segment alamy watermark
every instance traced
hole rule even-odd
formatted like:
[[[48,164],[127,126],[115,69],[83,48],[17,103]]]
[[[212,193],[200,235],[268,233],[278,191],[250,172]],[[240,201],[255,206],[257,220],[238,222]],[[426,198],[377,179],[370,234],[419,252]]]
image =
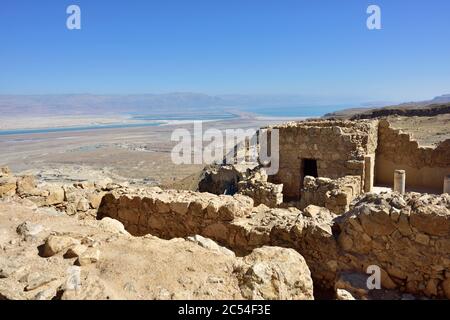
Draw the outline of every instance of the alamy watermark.
[[[366,13],[370,15],[367,19],[366,24],[368,29],[371,30],[381,30],[382,27],[381,22],[381,10],[380,6],[376,5],[370,5],[367,9]]]
[[[277,174],[279,167],[279,133],[278,129],[231,129],[219,130],[214,128],[210,128],[204,131],[202,121],[194,121],[193,125],[194,129],[191,133],[188,129],[180,128],[174,130],[171,136],[171,141],[178,142],[172,150],[171,155],[172,162],[175,164],[226,164],[253,163],[257,162],[264,166],[267,174],[272,175]]]
[[[370,274],[366,282],[366,285],[369,290],[373,290],[377,289],[377,290],[381,289],[381,269],[379,266],[375,265],[369,265],[366,270],[366,274]]]
[[[379,5],[372,4],[367,7],[366,13],[370,15],[366,21],[366,25],[369,30],[381,30],[382,27],[381,22],[381,9]],[[66,12],[69,16],[67,18],[66,23],[66,27],[70,30],[81,30],[81,8],[77,5],[72,4],[67,7]]]
[[[72,30],[80,30],[81,28],[81,10],[79,6],[77,5],[71,5],[67,7],[66,12],[69,15],[66,21],[66,25],[67,29]]]

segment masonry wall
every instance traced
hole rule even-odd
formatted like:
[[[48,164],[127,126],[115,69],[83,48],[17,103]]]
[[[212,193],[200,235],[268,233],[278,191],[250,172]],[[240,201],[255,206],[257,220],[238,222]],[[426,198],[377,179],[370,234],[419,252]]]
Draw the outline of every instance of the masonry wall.
[[[394,193],[377,196],[368,194],[350,211],[346,215],[339,218],[340,232],[338,239],[340,254],[339,268],[343,271],[347,270],[365,272],[369,265],[377,265],[381,271],[381,285],[387,289],[395,289],[405,292],[432,297],[446,297],[450,299],[450,195],[435,196],[413,193],[402,196]]]
[[[381,120],[379,126],[379,139],[375,165],[375,179],[377,184],[392,186],[394,171],[398,169],[406,170],[406,187],[410,189],[425,192],[443,193],[444,176],[450,175],[450,140],[444,141],[434,148],[430,147],[420,147],[417,141],[413,140],[409,134],[401,132],[400,130],[391,128],[386,120]]]
[[[399,195],[394,193],[379,195],[367,194],[346,214],[338,217],[324,208],[310,206],[302,212],[296,209],[270,209],[264,206],[253,208],[251,199],[240,195],[234,197],[190,192],[163,191],[156,189],[142,194],[109,194],[104,197],[97,218],[109,216],[122,222],[130,233],[137,235],[151,234],[166,239],[189,236],[197,234],[210,238],[240,253],[246,253],[263,245],[281,246],[295,249],[304,257],[311,271],[315,284],[324,287],[333,287],[337,278],[344,272],[366,273],[367,265],[378,265],[382,273],[381,285],[385,288],[432,297],[450,297],[450,195],[439,196],[414,194]]]
[[[317,160],[318,177],[325,177],[334,179],[350,175],[361,177],[361,188],[364,188],[364,182],[371,181],[370,177],[373,173],[370,165],[366,165],[366,156],[374,155],[377,147],[377,121],[325,121],[321,120],[287,124],[275,127],[279,132],[280,139],[279,143],[280,149],[280,168],[278,174],[270,178],[271,182],[284,184],[283,194],[287,200],[299,200],[303,177],[302,159],[309,159]]]
[[[355,198],[361,194],[360,186],[361,184],[361,177],[357,176],[347,176],[345,177],[333,180],[328,178],[315,178],[311,177],[305,178],[303,187],[301,191],[300,209],[304,209],[309,205],[314,205],[326,208],[336,214],[342,214],[348,211],[351,203]]]
[[[241,195],[229,196],[223,195],[219,196],[207,193],[199,193],[188,191],[177,191],[173,190],[163,191],[158,188],[151,188],[139,193],[125,194],[111,193],[103,197],[98,213],[97,218],[110,217],[121,221],[129,232],[135,236],[150,234],[166,239],[177,237],[184,237],[203,233],[204,228],[214,223],[231,221],[240,216],[244,216],[250,213],[253,207],[253,199]]]

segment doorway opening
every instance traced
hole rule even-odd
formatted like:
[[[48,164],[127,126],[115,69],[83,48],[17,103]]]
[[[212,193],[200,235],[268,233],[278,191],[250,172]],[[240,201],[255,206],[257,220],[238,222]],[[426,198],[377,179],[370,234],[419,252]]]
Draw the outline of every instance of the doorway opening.
[[[311,176],[317,178],[318,176],[317,164],[317,160],[315,159],[303,159],[302,162],[302,173],[301,171],[302,184],[303,186],[303,180],[305,176]]]

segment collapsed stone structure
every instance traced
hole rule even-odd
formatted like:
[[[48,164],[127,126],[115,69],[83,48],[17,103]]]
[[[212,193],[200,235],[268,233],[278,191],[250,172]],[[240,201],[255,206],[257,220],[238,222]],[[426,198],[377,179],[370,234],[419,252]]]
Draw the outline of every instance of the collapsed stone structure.
[[[370,191],[373,184],[374,172],[374,161],[378,140],[377,121],[327,121],[319,120],[317,121],[293,122],[270,128],[279,130],[279,172],[271,178],[271,182],[283,184],[283,194],[289,200],[299,200],[305,176],[322,177],[335,179],[347,176],[361,176],[360,191]]]
[[[280,184],[275,184],[268,181],[268,177],[263,168],[254,162],[249,164],[225,165],[208,167],[203,171],[203,175],[200,181],[198,190],[201,192],[207,192],[218,195],[223,194],[232,195],[237,193],[248,196],[253,199],[256,205],[263,204],[272,207],[277,207],[283,203],[283,186]]]
[[[349,210],[350,204],[354,198],[361,194],[360,184],[361,186],[361,178],[358,176],[346,176],[342,178],[335,179],[323,178],[315,178],[307,175],[304,179],[304,185],[301,191],[302,195],[299,205],[302,210],[311,204],[326,208],[337,214],[342,214]]]
[[[271,207],[287,206],[283,202],[301,209],[310,204],[324,206],[338,213],[342,213],[348,210],[351,201],[360,194],[371,191],[374,185],[394,188],[394,171],[403,170],[406,178],[399,183],[405,184],[406,190],[441,194],[450,171],[450,140],[442,141],[437,147],[422,147],[408,134],[392,128],[387,119],[375,120],[314,120],[288,123],[267,128],[279,131],[279,170],[275,175],[267,177],[260,173],[260,180],[250,173],[263,169],[255,164],[251,164],[251,170],[243,164],[223,166],[218,166],[205,172],[200,184],[199,191],[220,194],[226,185],[228,194],[241,193],[254,198],[255,202],[265,204]],[[311,178],[318,178],[316,186],[311,182]],[[238,187],[249,185],[245,190]],[[217,190],[217,183],[223,187]]]
[[[69,185],[53,183],[38,183],[35,177],[30,175],[15,176],[6,168],[0,168],[0,198],[15,196],[31,201],[40,207],[52,207],[69,215],[86,216],[95,217],[99,206],[104,195],[109,191],[122,187],[107,179],[102,181],[90,182],[85,181]]]
[[[285,245],[297,248],[307,259],[316,281],[333,282],[338,286],[348,289],[349,278],[359,282],[361,274],[354,276],[353,271],[363,272],[371,261],[382,267],[384,287],[431,296],[448,296],[448,272],[450,265],[448,246],[450,231],[448,223],[448,194],[450,190],[450,140],[446,140],[434,147],[422,147],[408,134],[391,127],[387,119],[349,121],[341,120],[293,122],[269,128],[279,130],[279,160],[280,168],[277,174],[262,180],[264,191],[270,190],[280,200],[276,202],[267,200],[261,201],[258,191],[245,193],[237,187],[236,193],[245,194],[254,199],[256,204],[262,203],[272,208],[286,208],[295,207],[307,213],[313,208],[321,207],[343,217],[328,224],[329,235],[314,239],[309,248],[296,245],[300,241],[291,239],[292,231],[286,237]],[[238,185],[250,184],[254,191],[259,185],[254,180],[242,174],[232,181]],[[370,193],[375,185],[392,188],[401,192],[378,195]],[[403,194],[405,189],[430,192],[441,196],[413,193]],[[367,288],[353,288],[356,295],[368,295]],[[220,175],[222,168],[218,167],[214,172],[226,183],[226,175]],[[434,223],[442,225],[444,229],[437,231],[438,227],[431,227]],[[405,260],[400,261],[398,255],[409,255]],[[204,182],[203,191],[209,191],[208,184]],[[406,261],[415,267],[401,266]],[[313,249],[319,242],[322,246],[317,250]],[[307,241],[301,239],[302,246]],[[257,225],[261,228],[260,220]]]

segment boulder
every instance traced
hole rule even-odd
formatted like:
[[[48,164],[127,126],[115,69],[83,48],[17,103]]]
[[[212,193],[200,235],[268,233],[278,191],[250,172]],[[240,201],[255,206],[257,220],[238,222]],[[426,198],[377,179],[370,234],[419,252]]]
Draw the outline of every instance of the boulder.
[[[129,235],[129,234],[125,229],[124,225],[119,221],[108,217],[104,217],[99,223],[100,228],[108,232],[116,234],[120,234]]]
[[[97,248],[87,248],[84,252],[80,254],[76,262],[76,265],[80,266],[84,266],[98,262],[100,258],[100,250]]]
[[[89,193],[87,197],[88,197],[87,199],[91,208],[94,209],[98,209],[100,205],[104,195],[104,193],[100,193],[92,192],[94,193]]]
[[[81,256],[87,249],[87,246],[80,244],[79,245],[75,245],[67,250],[67,251],[64,256],[64,258],[70,259],[71,258],[77,258]]]
[[[342,289],[337,289],[336,292],[336,296],[337,300],[355,300],[351,293],[346,290]]]
[[[107,287],[103,280],[93,275],[89,275],[89,276],[81,281],[80,286],[75,289],[64,288],[62,289],[63,293],[60,300],[112,300],[116,298],[114,291]]]
[[[77,204],[77,211],[83,212],[87,212],[90,208],[90,206],[89,201],[85,198],[81,198]]]
[[[27,283],[25,287],[25,291],[31,291],[44,286],[48,284],[53,281],[57,280],[57,278],[53,276],[45,274],[35,273],[34,273],[27,277]]]
[[[303,212],[305,216],[313,218],[319,215],[324,208],[314,205],[310,205],[306,207]]]
[[[56,186],[50,186],[46,187],[49,193],[48,197],[46,199],[46,205],[50,206],[63,203],[65,198],[65,194],[63,188]]]
[[[10,171],[9,167],[5,167],[7,166],[4,167],[0,167],[0,178],[5,177],[9,177],[11,175],[11,171]]]
[[[4,177],[0,177],[0,198],[8,196],[12,196],[16,194],[17,185],[16,182],[16,178],[12,177],[8,177],[6,176]]]
[[[247,299],[267,299],[271,300],[275,299],[290,300],[313,300],[313,283],[311,277],[310,271],[303,257],[296,250],[277,247],[265,247],[256,249],[249,255],[243,258],[243,266],[238,267],[238,275],[240,288],[243,296]]]
[[[410,217],[411,226],[415,227],[418,230],[433,236],[448,236],[450,233],[450,210],[442,205],[434,205],[430,204],[421,206],[414,210]]]
[[[35,190],[37,186],[34,176],[26,175],[28,176],[23,176],[18,178],[17,183],[17,192],[20,196],[24,196],[35,195]]]
[[[42,254],[43,257],[50,257],[62,251],[67,249],[72,246],[80,244],[80,241],[71,237],[65,236],[58,236],[52,235],[47,238],[47,239],[43,247]]]

